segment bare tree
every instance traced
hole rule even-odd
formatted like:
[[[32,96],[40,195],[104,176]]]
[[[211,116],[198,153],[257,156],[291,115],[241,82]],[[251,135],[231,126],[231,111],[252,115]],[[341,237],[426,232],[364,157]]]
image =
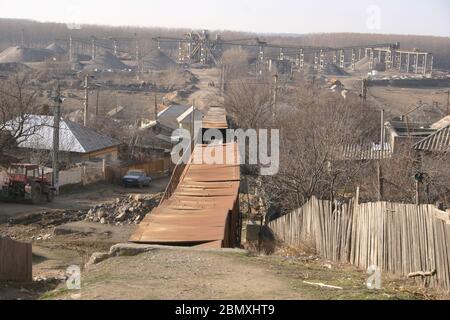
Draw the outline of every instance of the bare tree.
[[[224,77],[228,80],[232,80],[246,76],[249,70],[249,52],[243,49],[239,48],[233,48],[225,51],[222,56],[222,64],[226,76]]]
[[[0,163],[6,164],[10,158],[8,154],[14,147],[23,142],[36,131],[37,127],[29,124],[30,116],[36,113],[38,109],[37,96],[37,91],[29,89],[29,77],[25,75],[15,75],[5,80],[0,82]]]
[[[235,124],[241,128],[246,129],[250,128],[257,129],[267,126],[270,118],[270,110],[272,102],[272,91],[271,86],[263,82],[259,83],[250,83],[244,80],[238,80],[228,86],[225,94],[224,105]]]
[[[266,194],[272,195],[270,201],[285,209],[291,209],[302,205],[313,195],[322,198],[332,199],[347,191],[353,190],[363,168],[363,163],[344,161],[342,153],[343,145],[358,143],[363,143],[371,140],[373,130],[372,126],[376,126],[376,114],[372,111],[361,112],[360,105],[356,99],[343,99],[339,96],[322,92],[312,95],[310,90],[300,90],[296,98],[297,104],[293,104],[281,111],[277,121],[277,126],[281,128],[280,172],[266,183]]]

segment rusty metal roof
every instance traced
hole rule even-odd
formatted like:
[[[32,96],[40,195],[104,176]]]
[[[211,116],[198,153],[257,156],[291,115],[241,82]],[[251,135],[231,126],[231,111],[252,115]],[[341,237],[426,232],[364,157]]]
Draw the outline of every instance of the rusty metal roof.
[[[416,150],[422,151],[437,152],[450,152],[450,124],[431,135],[415,144],[413,147]]]
[[[238,198],[240,181],[240,171],[238,157],[238,148],[236,143],[221,145],[197,145],[184,171],[180,182],[172,196],[147,215],[129,241],[142,243],[184,245],[199,245],[213,247],[221,247],[224,236],[228,214],[234,207]],[[198,161],[200,155],[205,153],[219,155],[227,150],[222,146],[226,146],[228,151],[233,150],[232,164],[208,164],[205,160]]]
[[[210,107],[206,115],[204,116],[202,126],[206,129],[227,129],[228,125],[226,116],[226,112],[224,108],[220,107]]]

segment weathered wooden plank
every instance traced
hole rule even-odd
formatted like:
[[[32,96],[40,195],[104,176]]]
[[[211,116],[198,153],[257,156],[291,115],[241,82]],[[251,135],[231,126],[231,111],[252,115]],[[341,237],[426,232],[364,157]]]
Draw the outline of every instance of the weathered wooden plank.
[[[6,238],[0,238],[0,281],[28,282],[32,281],[32,245],[29,243],[22,243]]]

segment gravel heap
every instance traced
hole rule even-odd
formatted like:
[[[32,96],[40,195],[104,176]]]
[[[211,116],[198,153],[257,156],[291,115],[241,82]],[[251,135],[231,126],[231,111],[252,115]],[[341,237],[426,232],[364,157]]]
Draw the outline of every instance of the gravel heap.
[[[59,45],[55,43],[53,43],[46,47],[46,49],[51,51],[59,55],[63,55],[67,53],[65,49],[64,49]]]
[[[8,48],[0,53],[0,63],[12,63],[17,62],[15,63],[32,62],[42,62],[53,58],[54,54],[51,50],[43,49],[29,48],[18,46]]]
[[[117,225],[134,224],[140,223],[146,215],[151,212],[153,208],[157,207],[163,194],[152,195],[138,194],[136,195],[131,195],[122,199],[117,199],[112,203],[106,203],[97,205],[89,210],[85,218],[86,221],[99,222],[103,224],[113,224]]]
[[[129,68],[119,59],[112,53],[108,51],[105,51],[95,56],[95,58],[89,62],[86,66],[87,69],[96,69],[101,71],[104,70],[124,70]]]
[[[157,49],[150,51],[143,59],[143,63],[144,69],[157,70],[155,71],[167,70],[177,65],[172,59],[158,49]]]

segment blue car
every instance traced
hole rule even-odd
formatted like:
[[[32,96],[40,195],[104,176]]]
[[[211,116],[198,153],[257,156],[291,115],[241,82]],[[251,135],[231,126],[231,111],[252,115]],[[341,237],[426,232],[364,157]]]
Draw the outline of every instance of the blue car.
[[[150,186],[152,180],[151,177],[147,176],[145,172],[138,170],[131,170],[122,178],[122,182],[125,187],[133,187],[133,186],[141,188]]]

